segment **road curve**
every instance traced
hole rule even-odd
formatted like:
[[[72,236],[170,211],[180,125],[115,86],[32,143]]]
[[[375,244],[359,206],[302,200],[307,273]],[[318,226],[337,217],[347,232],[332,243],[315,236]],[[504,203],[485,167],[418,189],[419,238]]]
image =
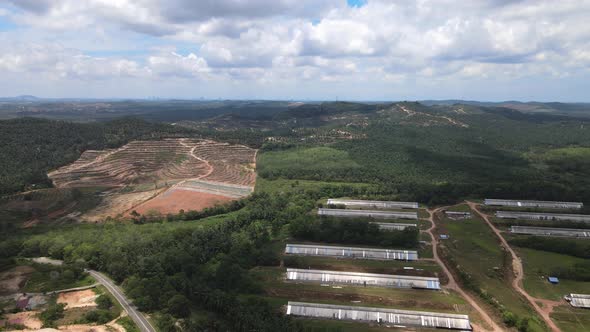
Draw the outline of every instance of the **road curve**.
[[[474,202],[467,201],[467,203],[473,211],[475,211],[488,225],[500,240],[503,246],[511,254],[514,277],[512,284],[513,288],[519,293],[526,298],[536,312],[545,322],[552,332],[562,332],[550,317],[549,313],[541,308],[537,303],[538,300],[527,293],[523,286],[524,271],[522,261],[508,243],[497,228],[493,224],[489,219],[488,215],[479,210],[478,205]],[[548,309],[551,311],[552,307]]]
[[[88,270],[89,274],[96,279],[96,281],[108,289],[110,293],[114,296],[127,313],[133,320],[141,332],[156,332],[156,330],[146,318],[133,306],[132,306],[118,286],[115,285],[109,278],[102,274],[96,271]]]

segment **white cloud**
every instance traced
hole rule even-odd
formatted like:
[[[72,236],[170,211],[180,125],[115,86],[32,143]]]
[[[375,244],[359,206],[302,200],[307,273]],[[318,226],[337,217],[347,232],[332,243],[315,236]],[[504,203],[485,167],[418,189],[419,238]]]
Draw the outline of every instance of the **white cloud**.
[[[169,0],[74,0],[14,1],[4,15],[21,26],[19,32],[0,32],[0,37],[13,41],[26,36],[17,47],[5,42],[0,48],[0,71],[37,73],[63,79],[107,79],[111,77],[132,77],[141,80],[171,77],[232,83],[241,82],[274,83],[322,81],[339,82],[353,90],[355,82],[371,82],[386,92],[392,82],[399,84],[424,80],[442,80],[448,82],[506,80],[544,75],[548,78],[569,77],[570,73],[585,75],[590,67],[590,26],[586,23],[590,7],[589,0],[524,0],[520,1],[494,0],[467,1],[435,0],[405,1],[372,0],[360,8],[349,8],[343,0],[219,0],[215,1]],[[107,50],[124,50],[116,55],[92,56],[90,51],[96,49]],[[158,48],[176,44],[165,52]],[[132,52],[134,47],[141,47],[137,54]]]
[[[186,56],[175,53],[171,53],[167,54],[162,54],[148,57],[148,67],[153,73],[159,76],[195,77],[198,77],[209,72],[209,69],[206,61],[192,53]]]

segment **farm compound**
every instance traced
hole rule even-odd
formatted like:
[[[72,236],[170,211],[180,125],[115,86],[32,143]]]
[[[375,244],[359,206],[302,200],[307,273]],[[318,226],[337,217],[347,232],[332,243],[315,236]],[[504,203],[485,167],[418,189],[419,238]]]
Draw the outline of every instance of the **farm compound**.
[[[331,199],[328,199],[327,204],[330,205],[341,205],[355,207],[368,207],[378,209],[418,209],[420,205],[416,202],[409,202],[387,201],[382,201],[360,200]]]
[[[468,315],[451,314],[401,310],[380,308],[334,305],[296,302],[288,302],[287,309],[287,315],[343,320],[356,321],[371,323],[378,323],[390,326],[412,326],[432,328],[441,328],[468,331],[472,330]]]
[[[380,230],[389,231],[403,230],[410,227],[418,227],[417,224],[399,223],[378,222],[371,222],[371,224],[374,224],[378,226]]]
[[[338,209],[318,208],[318,215],[328,216],[343,217],[352,217],[350,218],[359,217],[365,217],[379,219],[406,219],[417,220],[418,216],[417,212],[391,212],[371,210],[352,210]]]
[[[418,260],[418,255],[417,251],[409,250],[378,249],[374,248],[361,248],[349,247],[331,246],[315,245],[293,244],[286,244],[285,253],[288,254],[312,256],[323,256],[343,258],[368,259],[371,260],[400,260],[411,261]]]
[[[509,219],[521,219],[536,220],[559,221],[572,221],[579,222],[590,223],[590,215],[568,214],[539,213],[527,212],[500,211],[499,211],[496,211],[496,218]]]
[[[542,236],[568,237],[586,238],[590,238],[590,229],[580,229],[558,228],[539,227],[517,226],[511,226],[511,232],[515,234],[539,235]]]
[[[568,301],[573,307],[584,308],[590,308],[590,295],[584,294],[570,294],[566,296],[565,297],[566,301]]]
[[[483,204],[490,206],[520,207],[525,208],[536,208],[559,209],[580,209],[583,207],[583,203],[579,202],[570,202],[548,201],[519,200],[492,199],[485,199]]]
[[[381,287],[408,288],[412,288],[440,290],[440,283],[438,278],[430,277],[408,276],[351,272],[299,269],[287,268],[287,280],[294,281],[317,282],[323,283],[346,284]]]

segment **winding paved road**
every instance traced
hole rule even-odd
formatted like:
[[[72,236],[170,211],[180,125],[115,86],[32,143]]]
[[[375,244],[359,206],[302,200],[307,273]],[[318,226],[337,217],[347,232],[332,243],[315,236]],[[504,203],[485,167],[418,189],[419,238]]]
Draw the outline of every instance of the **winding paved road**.
[[[109,291],[117,300],[124,309],[133,320],[141,332],[156,332],[156,330],[146,318],[133,306],[132,306],[118,286],[115,285],[109,278],[102,274],[96,271],[88,270],[89,274],[96,279],[96,281],[108,289]]]

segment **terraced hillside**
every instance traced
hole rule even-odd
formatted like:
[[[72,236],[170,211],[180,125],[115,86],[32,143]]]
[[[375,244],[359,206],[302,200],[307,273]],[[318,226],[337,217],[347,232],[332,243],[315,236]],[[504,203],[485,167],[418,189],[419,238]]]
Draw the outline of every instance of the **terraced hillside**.
[[[206,140],[182,138],[156,141],[134,141],[120,148],[100,151],[85,151],[78,160],[71,164],[50,172],[48,175],[57,188],[102,187],[112,188],[105,195],[103,204],[89,214],[88,219],[95,220],[136,210],[141,213],[153,212],[162,213],[175,213],[181,210],[197,210],[222,202],[247,196],[252,192],[256,178],[255,165],[256,150],[242,145],[234,145]]]

